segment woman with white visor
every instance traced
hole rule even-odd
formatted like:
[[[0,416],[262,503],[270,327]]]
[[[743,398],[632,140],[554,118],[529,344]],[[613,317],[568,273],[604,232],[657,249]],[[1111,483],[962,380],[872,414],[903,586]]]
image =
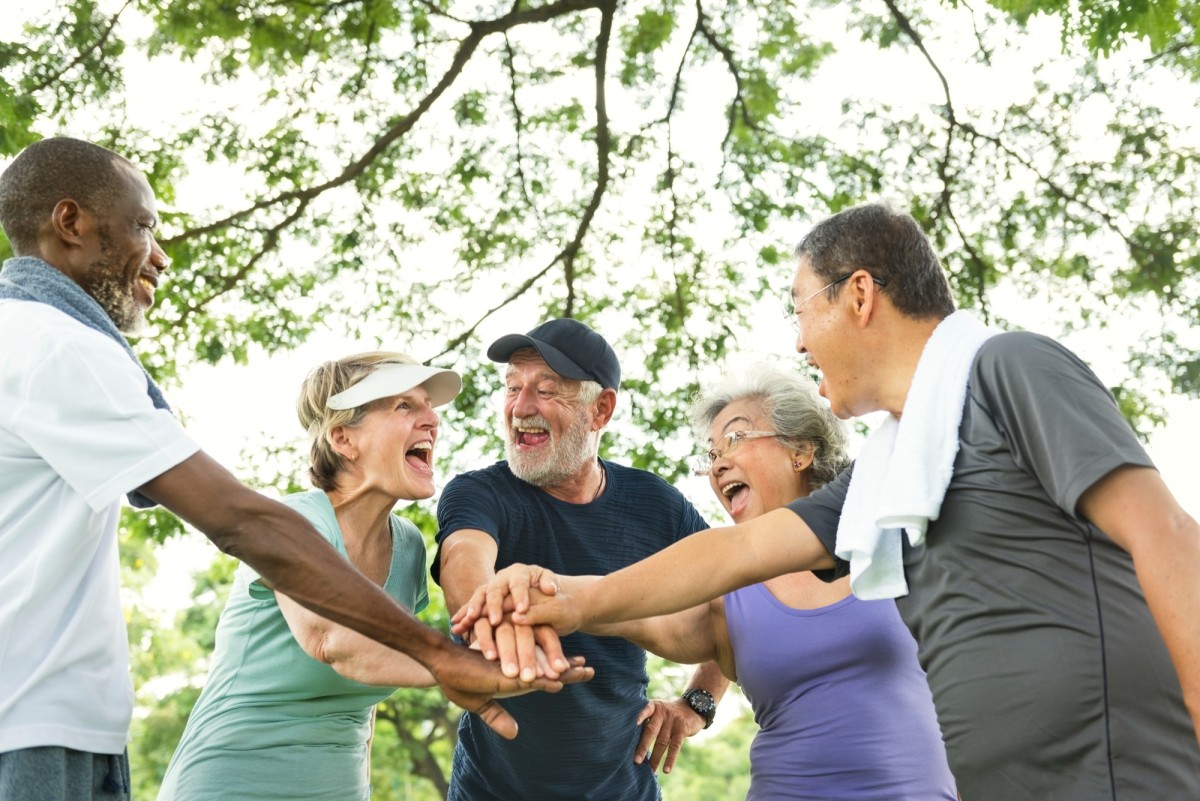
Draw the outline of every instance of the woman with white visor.
[[[369,799],[369,749],[373,708],[400,687],[434,686],[433,676],[415,660],[314,614],[264,584],[254,571],[244,564],[237,569],[234,585],[219,622],[209,675],[164,778],[158,801],[253,799]],[[308,518],[342,556],[415,614],[428,604],[424,539],[414,524],[392,513],[397,501],[429,498],[435,493],[433,459],[439,420],[435,408],[452,401],[462,386],[458,374],[422,365],[401,353],[369,352],[322,364],[306,376],[296,409],[311,443],[310,479],[317,489],[288,496],[283,501]]]

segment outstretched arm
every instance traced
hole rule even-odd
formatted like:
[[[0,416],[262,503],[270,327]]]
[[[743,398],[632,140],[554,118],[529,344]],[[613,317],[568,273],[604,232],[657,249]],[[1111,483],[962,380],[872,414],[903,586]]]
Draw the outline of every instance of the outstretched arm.
[[[784,507],[732,527],[712,528],[693,534],[639,562],[598,579],[561,576],[534,565],[512,582],[493,582],[484,594],[478,593],[454,616],[455,629],[472,625],[482,615],[497,623],[509,608],[515,621],[524,624],[551,624],[560,635],[604,624],[671,613],[708,601],[734,589],[790,572],[833,567],[835,561],[800,517]],[[539,588],[544,595],[531,604],[530,587]]]
[[[142,492],[200,530],[221,550],[249,564],[273,590],[285,594],[318,615],[411,656],[430,672],[450,700],[475,713],[502,736],[515,737],[516,722],[490,697],[496,693],[519,690],[522,684],[503,676],[498,667],[425,626],[337,553],[298,512],[248,489],[202,450],[139,488]],[[562,682],[539,680],[534,686],[539,689],[561,690]]]
[[[1162,635],[1178,675],[1186,705],[1200,741],[1200,524],[1180,507],[1156,470],[1146,467],[1123,467],[1110,473],[1086,491],[1079,501],[1079,513],[1107,534],[1132,556],[1136,573],[1151,612]]]

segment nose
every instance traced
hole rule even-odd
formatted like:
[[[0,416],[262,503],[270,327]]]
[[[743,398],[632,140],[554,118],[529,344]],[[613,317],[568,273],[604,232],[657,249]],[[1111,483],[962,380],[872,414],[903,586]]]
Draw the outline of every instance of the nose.
[[[536,391],[534,387],[522,387],[518,392],[511,400],[510,412],[512,416],[520,418],[528,417],[537,414]]]
[[[418,424],[419,427],[430,430],[436,430],[440,422],[440,418],[437,412],[430,406],[426,406],[424,409]]]
[[[170,260],[156,240],[152,238],[151,240],[152,244],[149,262],[159,273],[165,272],[170,267]]]
[[[807,354],[807,349],[804,344],[803,335],[803,331],[801,330],[797,332],[795,344],[795,349],[801,356]]]

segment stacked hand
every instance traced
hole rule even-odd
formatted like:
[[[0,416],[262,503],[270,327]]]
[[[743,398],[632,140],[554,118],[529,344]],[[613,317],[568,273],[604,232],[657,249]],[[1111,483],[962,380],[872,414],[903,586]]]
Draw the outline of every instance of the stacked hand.
[[[535,675],[529,682],[504,675],[496,664],[476,651],[447,643],[448,651],[430,669],[445,697],[462,708],[475,713],[491,728],[506,739],[513,739],[517,734],[517,722],[493,699],[535,691],[559,692],[564,685],[591,680],[594,675],[594,668],[585,666],[583,656],[564,660],[559,670],[553,671],[554,675]]]
[[[570,665],[563,653],[559,637],[578,629],[578,615],[574,613],[575,606],[560,585],[565,581],[581,585],[593,577],[560,577],[545,568],[533,565],[514,564],[498,572],[491,581],[477,589],[470,599],[451,619],[451,631],[472,642],[488,659],[499,659],[504,676],[529,681],[537,677],[555,678]],[[537,651],[543,652],[543,660],[539,662]]]

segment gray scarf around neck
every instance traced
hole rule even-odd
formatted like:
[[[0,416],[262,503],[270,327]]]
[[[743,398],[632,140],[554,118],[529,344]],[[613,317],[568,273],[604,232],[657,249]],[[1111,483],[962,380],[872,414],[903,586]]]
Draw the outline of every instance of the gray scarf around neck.
[[[39,258],[31,257],[16,257],[6,261],[0,271],[0,299],[12,299],[44,303],[66,314],[81,323],[107,336],[119,344],[146,375],[147,392],[155,407],[169,412],[170,408],[161,391],[143,367],[127,341],[100,305],[75,282],[59,270]],[[157,503],[135,490],[127,494],[130,503],[137,508],[150,508]]]

